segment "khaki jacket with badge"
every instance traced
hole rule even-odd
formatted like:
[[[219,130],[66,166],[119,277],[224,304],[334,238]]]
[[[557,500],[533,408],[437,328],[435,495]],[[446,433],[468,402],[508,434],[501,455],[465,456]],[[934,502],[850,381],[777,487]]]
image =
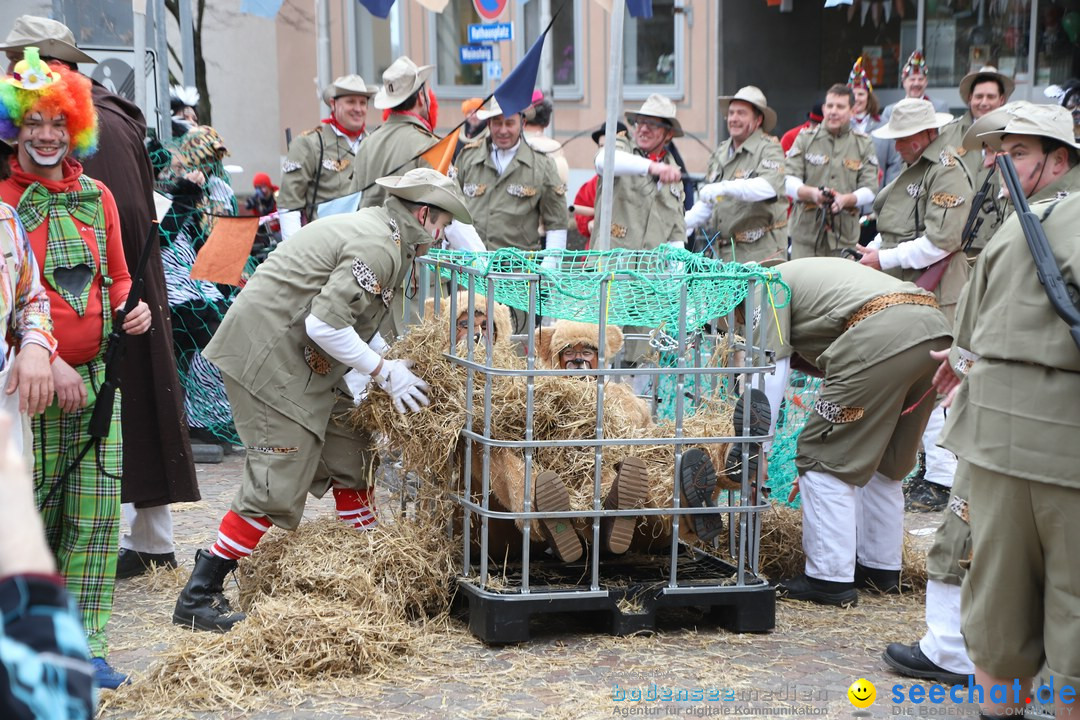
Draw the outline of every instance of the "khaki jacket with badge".
[[[317,128],[308,131],[293,140],[286,158],[282,164],[282,179],[277,201],[281,210],[303,210],[307,213],[309,221],[316,218],[318,205],[323,202],[350,194],[355,158],[347,140],[335,132],[329,124],[323,123]]]
[[[972,184],[972,198],[974,202],[975,193],[981,189],[992,169],[983,166],[983,153],[970,151],[963,146],[963,137],[974,121],[972,115],[968,112],[944,126],[940,131],[945,142],[967,171]],[[1001,189],[1000,174],[995,171],[978,215],[982,220],[975,232],[975,237],[967,254],[972,258],[978,254],[996,231],[1004,218],[1007,201],[999,198]]]
[[[878,194],[873,205],[878,218],[877,227],[882,239],[880,249],[890,249],[924,235],[936,246],[953,254],[935,291],[943,312],[950,321],[967,277],[969,266],[961,248],[961,235],[970,207],[972,188],[966,172],[943,138],[939,135],[912,166],[905,168],[898,177]],[[906,281],[915,282],[926,268],[897,268],[884,271]]]
[[[949,361],[964,378],[948,414],[942,445],[973,465],[1013,477],[1080,489],[1080,442],[1080,351],[1071,337],[1068,325],[1055,313],[1037,276],[1035,265],[1016,214],[1009,216],[978,258],[957,311],[954,343]],[[1080,193],[1072,193],[1063,199],[1031,203],[1031,210],[1037,215],[1066,283],[1080,284],[1080,243],[1076,242],[1080,219]]]
[[[510,163],[500,176],[492,160],[490,139],[470,142],[459,156],[456,164],[457,180],[467,198],[476,229],[489,250],[510,247],[533,251],[542,249],[542,241],[538,229],[541,224],[548,230],[562,230],[568,227],[566,189],[551,158],[536,151],[522,138]]]
[[[647,250],[656,248],[673,241],[685,242],[684,188],[681,182],[667,184],[659,183],[656,177],[649,175],[629,175],[614,177],[613,200],[610,239],[611,249]],[[648,156],[624,133],[618,133],[615,149],[644,157]],[[662,162],[672,166],[678,165],[668,152]],[[597,199],[598,205],[602,191],[602,178],[597,185]],[[602,217],[595,222],[603,222]]]
[[[710,236],[718,235],[713,245],[719,257],[727,261],[758,262],[770,258],[786,258],[787,242],[787,214],[788,204],[785,193],[785,167],[783,150],[778,140],[758,129],[732,154],[732,140],[725,140],[711,156],[706,171],[705,183],[761,177],[765,178],[774,189],[776,196],[773,200],[746,202],[722,196],[717,199],[707,231]]]
[[[799,178],[804,184],[814,187],[828,186],[839,194],[850,193],[862,187],[875,193],[878,186],[878,161],[872,141],[868,136],[851,129],[850,124],[843,126],[838,135],[834,135],[822,124],[815,128],[805,130],[798,135],[785,160],[785,175]],[[859,213],[856,207],[845,209],[834,217],[826,217],[827,209],[796,200],[791,214],[789,231],[792,242],[792,258],[819,256],[836,256],[841,249],[851,249],[856,245],[860,235]],[[825,227],[825,220],[831,223],[832,227]]]
[[[350,192],[363,191],[360,207],[365,208],[382,205],[387,196],[386,190],[375,183],[376,179],[391,175],[402,175],[409,170],[419,167],[431,167],[425,159],[414,157],[432,147],[439,139],[416,117],[399,113],[392,113],[384,124],[372,133],[362,144],[356,158],[356,166]]]
[[[322,350],[307,335],[304,323],[309,313],[335,328],[353,327],[364,341],[369,341],[389,309],[393,294],[412,264],[418,246],[432,239],[398,199],[390,196],[384,207],[329,217],[301,228],[295,236],[300,241],[283,243],[261,265],[230,308],[204,353],[220,370],[260,400],[322,438],[335,400],[335,388],[349,369]]]

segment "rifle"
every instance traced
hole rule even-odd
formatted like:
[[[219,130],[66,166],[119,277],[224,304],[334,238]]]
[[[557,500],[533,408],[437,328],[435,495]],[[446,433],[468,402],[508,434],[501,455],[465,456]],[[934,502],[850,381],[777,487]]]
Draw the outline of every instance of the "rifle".
[[[64,482],[81,462],[91,449],[109,434],[114,400],[118,385],[119,364],[126,335],[122,326],[127,315],[136,308],[140,301],[144,283],[145,270],[157,240],[158,220],[153,220],[146,241],[141,251],[128,296],[123,307],[117,310],[104,355],[105,368],[103,381],[97,392],[89,425],[89,438],[83,448],[54,485],[39,506],[39,511],[44,509]],[[108,291],[102,286],[102,292]]]
[[[961,234],[962,252],[967,253],[970,249],[984,220],[981,216],[981,210],[986,198],[990,191],[994,169],[991,169],[978,192],[974,196],[969,214]],[[928,266],[915,282],[916,285],[931,292],[935,291],[956,251]]]
[[[997,158],[997,165],[1002,174],[1002,178],[1009,193],[1034,262],[1038,278],[1054,310],[1070,326],[1070,333],[1076,345],[1080,349],[1080,308],[1070,292],[1048,242],[1039,217],[1031,211],[1012,160],[1008,154],[1000,154]]]

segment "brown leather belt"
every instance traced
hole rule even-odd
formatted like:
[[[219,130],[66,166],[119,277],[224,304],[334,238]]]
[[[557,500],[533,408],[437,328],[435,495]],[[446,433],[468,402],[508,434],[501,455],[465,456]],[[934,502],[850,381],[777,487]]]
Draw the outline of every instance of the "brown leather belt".
[[[873,315],[878,313],[887,308],[897,305],[922,305],[938,308],[939,304],[935,296],[913,293],[891,293],[874,298],[866,303],[849,318],[845,326],[845,330],[849,330],[860,322]]]

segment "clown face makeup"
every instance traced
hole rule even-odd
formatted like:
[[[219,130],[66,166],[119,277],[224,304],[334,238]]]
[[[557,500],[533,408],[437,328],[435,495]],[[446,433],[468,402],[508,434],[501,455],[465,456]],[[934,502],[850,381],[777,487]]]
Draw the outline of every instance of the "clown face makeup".
[[[16,137],[19,161],[24,168],[37,174],[52,175],[63,172],[60,166],[70,147],[70,139],[67,126],[67,120],[63,114],[50,115],[35,111],[26,114]]]

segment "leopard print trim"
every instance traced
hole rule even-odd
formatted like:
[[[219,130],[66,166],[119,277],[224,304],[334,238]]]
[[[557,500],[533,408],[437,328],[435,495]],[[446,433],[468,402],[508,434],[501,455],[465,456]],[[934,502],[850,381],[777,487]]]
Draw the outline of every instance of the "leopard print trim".
[[[507,193],[515,197],[522,198],[529,198],[535,196],[538,192],[536,188],[519,184],[512,184],[506,187]]]
[[[610,234],[612,238],[625,238],[627,235],[627,228],[612,222]]]
[[[567,186],[564,184],[560,184],[552,187],[556,195],[563,196],[567,193]]]
[[[463,194],[467,197],[473,198],[482,196],[486,192],[487,184],[466,183],[462,189]]]
[[[949,497],[948,508],[951,511],[965,523],[970,524],[968,502],[964,499],[953,495]]]
[[[901,293],[890,293],[876,297],[866,303],[849,318],[845,326],[845,330],[849,330],[865,319],[889,307],[897,305],[923,305],[938,308],[939,304],[935,296],[912,293]]]
[[[348,156],[336,161],[329,158],[324,158],[322,164],[323,168],[332,172],[341,172],[348,168],[351,163],[351,159]]]
[[[958,359],[954,365],[954,369],[959,375],[963,376],[968,374],[975,363],[979,358],[979,356],[962,348],[957,347]]]
[[[857,421],[863,417],[865,412],[864,408],[858,407],[848,407],[842,406],[834,402],[819,398],[815,401],[814,410],[824,419],[833,424],[845,424]]]
[[[780,163],[772,160],[764,159],[760,162],[760,166],[768,170],[774,171],[780,168]]]
[[[303,352],[305,361],[311,370],[319,375],[327,375],[333,367],[331,361],[310,345],[305,345]]]
[[[917,198],[921,191],[921,185],[919,184],[913,183],[908,185],[906,189],[909,196],[913,198]]]
[[[391,239],[395,244],[396,246],[400,247],[401,236],[398,225],[395,219],[391,217],[388,220],[388,225],[391,231]]]
[[[813,153],[808,153],[805,158],[809,164],[816,166],[823,166],[829,163],[830,159],[828,155]]]
[[[851,171],[856,171],[860,170],[863,166],[862,162],[856,159],[850,158],[846,158],[842,161],[845,168]]]
[[[758,228],[742,231],[734,235],[735,242],[744,243],[756,242],[766,235],[768,232],[786,227],[787,223],[787,217],[773,224]]]
[[[283,173],[289,173],[293,172],[302,168],[302,164],[286,159],[282,161],[282,169]]]
[[[360,258],[354,260],[352,267],[352,272],[354,276],[361,288],[370,293],[379,295],[383,293],[383,289],[374,271],[365,263]]]
[[[262,454],[272,454],[276,455],[293,454],[300,452],[298,447],[286,447],[264,446],[247,445],[245,448],[250,451]]]
[[[958,207],[965,202],[965,197],[952,193],[938,192],[931,195],[931,202],[936,206],[948,209]]]
[[[940,152],[939,157],[941,164],[946,167],[952,167],[956,165],[956,159],[946,148]]]

